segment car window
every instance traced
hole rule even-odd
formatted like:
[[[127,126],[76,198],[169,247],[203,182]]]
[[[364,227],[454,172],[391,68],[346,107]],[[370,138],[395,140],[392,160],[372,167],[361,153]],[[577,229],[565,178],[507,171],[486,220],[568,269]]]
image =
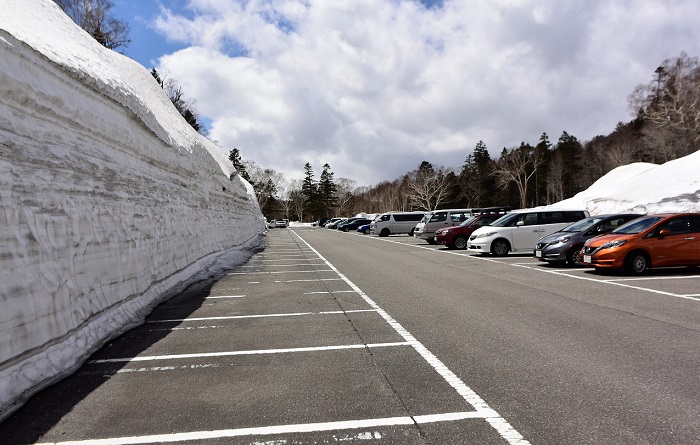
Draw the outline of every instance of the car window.
[[[450,214],[450,218],[453,223],[462,222],[466,221],[469,217],[469,213],[460,212],[458,213],[452,213]]]
[[[648,229],[655,224],[663,219],[663,217],[658,216],[656,217],[650,217],[640,218],[629,222],[619,227],[612,231],[612,233],[621,234],[638,234]]]
[[[536,213],[524,213],[519,215],[519,217],[516,223],[523,222],[523,225],[534,225],[538,224],[538,214]]]
[[[447,219],[447,213],[445,212],[442,212],[438,213],[434,213],[430,219],[429,223],[430,222],[439,222],[446,221]]]
[[[389,221],[390,217],[390,215],[382,215],[381,220],[382,221]]]
[[[475,217],[470,217],[460,224],[460,226],[471,226],[475,219],[478,219]],[[477,220],[477,224],[473,225],[476,227],[479,227],[478,222]]]
[[[549,224],[560,223],[564,222],[564,212],[542,212],[538,215],[540,215],[540,224]]]
[[[659,230],[668,230],[671,235],[684,234],[691,232],[691,221],[689,217],[682,217],[680,218],[676,218],[664,223],[659,226]]]

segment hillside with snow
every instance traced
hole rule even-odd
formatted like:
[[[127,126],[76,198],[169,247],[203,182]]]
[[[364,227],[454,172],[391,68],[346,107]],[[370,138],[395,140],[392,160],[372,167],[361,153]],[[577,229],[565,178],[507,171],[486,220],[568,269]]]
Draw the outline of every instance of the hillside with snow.
[[[11,412],[31,394],[74,370],[106,341],[141,323],[154,306],[194,282],[245,261],[263,245],[264,221],[250,185],[239,178],[228,179],[233,167],[222,150],[195,132],[178,113],[148,71],[134,61],[102,47],[64,15],[51,0],[34,0],[27,2],[1,2],[0,21],[0,272],[0,420]]]

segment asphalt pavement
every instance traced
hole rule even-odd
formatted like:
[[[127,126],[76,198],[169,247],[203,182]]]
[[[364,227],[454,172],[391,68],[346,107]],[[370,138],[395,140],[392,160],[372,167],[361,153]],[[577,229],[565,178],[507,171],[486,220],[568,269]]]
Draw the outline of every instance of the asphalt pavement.
[[[55,443],[98,444],[158,443],[213,444],[547,444],[700,444],[700,273],[689,268],[654,271],[640,279],[617,274],[599,276],[590,270],[552,267],[525,255],[496,258],[431,246],[408,236],[377,237],[318,228],[270,229],[267,249],[217,280],[193,286],[155,309],[145,324],[110,342],[73,375],[39,393],[0,426],[1,444]]]

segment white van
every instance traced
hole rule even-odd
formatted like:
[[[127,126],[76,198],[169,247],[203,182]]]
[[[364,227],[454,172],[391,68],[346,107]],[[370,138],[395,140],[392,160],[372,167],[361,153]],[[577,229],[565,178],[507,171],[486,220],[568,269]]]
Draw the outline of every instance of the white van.
[[[426,213],[422,219],[417,225],[413,234],[414,237],[424,239],[430,244],[434,244],[434,233],[439,229],[458,225],[467,219],[472,216],[472,209],[445,209],[441,210],[437,210]]]
[[[377,216],[370,224],[370,233],[378,235],[383,237],[394,234],[407,234],[412,235],[417,223],[423,218],[425,212],[389,212]]]
[[[537,242],[540,238],[555,232],[576,221],[589,217],[589,213],[585,210],[537,209],[521,209],[507,214],[487,226],[482,227],[473,232],[468,241],[468,248],[471,252],[488,253],[498,256],[504,256],[511,252],[528,252],[532,253]]]

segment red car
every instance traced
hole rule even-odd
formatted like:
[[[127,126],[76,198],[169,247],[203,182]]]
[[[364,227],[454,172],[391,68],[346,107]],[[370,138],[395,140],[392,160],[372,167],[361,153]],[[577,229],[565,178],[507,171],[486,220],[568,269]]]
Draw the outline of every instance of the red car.
[[[488,225],[505,214],[504,211],[499,213],[484,213],[473,216],[466,220],[458,226],[444,228],[440,229],[435,232],[434,239],[437,244],[441,244],[447,246],[448,248],[465,249],[470,235],[478,228]]]

